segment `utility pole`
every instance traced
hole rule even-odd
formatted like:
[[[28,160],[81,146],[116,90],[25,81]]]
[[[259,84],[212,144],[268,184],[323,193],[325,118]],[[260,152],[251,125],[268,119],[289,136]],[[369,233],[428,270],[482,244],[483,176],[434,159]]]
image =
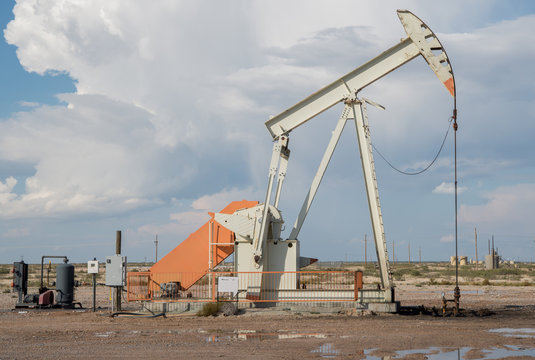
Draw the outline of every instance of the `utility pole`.
[[[492,235],[492,269],[494,269],[496,268],[495,264],[496,266],[495,253],[496,255],[494,244],[494,235]]]
[[[155,263],[159,262],[158,261],[158,234],[156,234],[155,241],[154,240],[155,248]]]
[[[115,291],[115,300],[114,298],[116,311],[121,311],[121,299],[123,286],[116,286],[113,288]],[[122,238],[121,234],[122,234],[120,230],[116,231],[116,255],[120,255],[121,253],[121,244]]]
[[[365,234],[364,243],[365,241],[365,266],[367,266],[367,234]]]
[[[421,264],[421,246],[419,246],[419,264]]]
[[[394,265],[395,263],[395,241],[393,238],[392,245],[392,257],[393,259],[392,258]]]
[[[408,244],[408,261],[409,265],[411,264],[411,260],[410,247],[410,241]]]
[[[477,238],[477,228],[474,228],[475,234],[475,249],[476,265],[476,272],[478,269],[478,255]]]

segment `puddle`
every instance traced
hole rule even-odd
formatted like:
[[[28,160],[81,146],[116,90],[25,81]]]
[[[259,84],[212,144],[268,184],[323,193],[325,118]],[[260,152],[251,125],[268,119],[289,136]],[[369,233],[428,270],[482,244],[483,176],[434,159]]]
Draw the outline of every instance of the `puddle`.
[[[519,346],[506,346],[503,348],[493,348],[489,350],[482,350],[482,352],[485,356],[481,359],[498,359],[510,357],[535,357],[535,348],[530,348]]]
[[[368,360],[399,359],[409,359],[420,358],[433,360],[454,359],[483,359],[488,360],[519,357],[535,357],[535,347],[528,347],[512,345],[507,345],[485,349],[476,349],[468,347],[458,348],[450,348],[432,347],[420,349],[400,350],[386,356],[384,352],[377,348],[373,349],[368,349],[361,353],[363,359]],[[294,333],[284,332],[280,333],[276,332],[271,333],[252,330],[240,329],[231,334],[227,335],[219,334],[206,337],[204,341],[213,343],[227,341],[253,341],[276,340],[299,339],[327,339],[332,337],[328,335],[320,333]],[[341,350],[335,347],[334,343],[325,343],[320,346],[311,350],[310,353],[323,358],[339,358],[344,356]],[[524,337],[535,338],[535,329],[529,328],[502,328],[489,330],[489,332],[498,333],[508,337]]]
[[[496,329],[492,329],[488,332],[499,333],[506,337],[523,338],[535,338],[535,329],[529,328],[500,328]]]
[[[115,332],[111,331],[107,331],[109,332],[99,333],[95,333],[95,336],[100,337],[109,337]]]
[[[129,330],[115,331],[99,332],[94,334],[95,336],[100,337],[108,337],[112,336],[125,337],[148,336],[180,335],[184,334],[188,332],[194,332],[180,329],[172,329],[166,330],[152,329],[150,330]]]
[[[312,350],[311,353],[319,354],[322,358],[336,358],[340,353],[340,351],[335,348],[334,348],[333,344],[329,343],[327,343],[322,345],[316,349]]]
[[[258,332],[254,330],[241,330],[232,335],[214,335],[210,336],[205,339],[206,342],[216,342],[234,340],[254,340],[258,341],[267,340],[277,340],[294,339],[313,338],[324,339],[328,336],[324,334],[312,333],[272,333]]]
[[[371,349],[364,351],[365,356],[364,360],[402,359],[419,357],[432,360],[463,359],[483,359],[487,360],[518,357],[535,357],[535,348],[530,348],[519,346],[508,345],[503,347],[497,347],[479,350],[466,347],[457,349],[432,347],[425,349],[401,350],[396,352],[390,356],[380,357],[371,355],[379,349]]]

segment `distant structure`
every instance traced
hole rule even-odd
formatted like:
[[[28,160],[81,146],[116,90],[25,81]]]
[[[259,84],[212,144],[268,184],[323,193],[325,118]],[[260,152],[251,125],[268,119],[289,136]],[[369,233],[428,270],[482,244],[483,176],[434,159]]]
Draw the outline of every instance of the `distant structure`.
[[[464,266],[468,264],[468,257],[466,256],[459,256],[459,265]],[[455,256],[451,256],[450,259],[450,264],[454,266],[455,264],[456,266],[456,258]]]
[[[485,268],[486,270],[490,270],[499,268],[500,257],[497,251],[494,246],[494,236],[492,236],[492,248],[489,247],[489,254],[485,256]],[[490,246],[490,241],[489,244]]]
[[[486,270],[490,270],[499,268],[500,257],[496,251],[493,251],[492,253],[485,256],[485,268]]]

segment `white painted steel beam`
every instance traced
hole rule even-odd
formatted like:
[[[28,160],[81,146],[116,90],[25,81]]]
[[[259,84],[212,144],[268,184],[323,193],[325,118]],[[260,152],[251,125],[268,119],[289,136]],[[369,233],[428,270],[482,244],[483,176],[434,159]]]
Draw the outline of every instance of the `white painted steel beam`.
[[[360,152],[364,178],[370,213],[375,242],[378,261],[383,289],[389,289],[392,285],[391,276],[388,259],[387,247],[381,211],[378,188],[372,150],[365,103],[358,101],[352,103],[353,114],[355,122],[358,142]]]
[[[351,106],[346,106],[343,111],[332,134],[331,138],[313,180],[308,193],[301,208],[300,212],[289,237],[289,239],[297,239],[298,235],[307,215],[324,175],[328,165],[342,133],[351,110]]]
[[[269,171],[268,186],[265,199],[263,206],[264,206],[262,216],[261,226],[259,236],[253,239],[254,259],[258,268],[260,267],[260,263],[262,259],[262,253],[265,237],[267,236],[268,216],[269,209],[275,176],[277,173],[278,166],[284,140],[280,138],[274,143]]]
[[[342,101],[349,96],[355,94],[363,88],[377,80],[416,57],[420,54],[419,49],[410,38],[406,38],[399,43],[368,62],[325,87],[278,115],[272,118],[265,123],[272,137],[276,138],[291,131],[322,112]]]
[[[279,201],[283,183],[285,178],[288,164],[290,153],[288,146],[289,138],[286,136],[280,139],[284,140],[283,145],[281,149],[280,158],[281,156],[278,172],[278,180],[275,197],[274,204],[275,207],[278,208]]]
[[[408,37],[376,57],[313,94],[264,123],[273,138],[277,138],[283,134],[287,134],[297,127],[343,100],[350,95],[354,95],[367,86],[421,54],[430,67],[453,97],[455,93],[455,84],[451,66],[445,50],[436,36],[426,24],[408,10],[397,10],[398,15]]]

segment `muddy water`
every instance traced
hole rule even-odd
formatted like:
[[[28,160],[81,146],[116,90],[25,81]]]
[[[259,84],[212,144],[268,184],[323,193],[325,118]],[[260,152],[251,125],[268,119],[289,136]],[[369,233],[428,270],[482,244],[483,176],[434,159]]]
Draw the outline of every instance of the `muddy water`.
[[[497,347],[486,349],[473,349],[468,347],[456,349],[432,347],[425,349],[404,350],[395,352],[392,356],[377,357],[367,353],[364,359],[368,360],[389,359],[408,359],[421,358],[433,360],[460,359],[498,359],[519,357],[526,358],[535,357],[535,347],[530,348],[518,346],[505,346],[503,347]],[[374,349],[369,352],[373,353],[375,349]]]
[[[381,349],[366,349],[363,354],[363,359],[368,360],[423,358],[432,360],[453,359],[498,359],[510,357],[535,357],[535,347],[526,347],[514,345],[505,345],[498,347],[493,347],[486,349],[476,349],[468,347],[458,348],[431,347],[422,349],[400,350],[388,356],[377,356],[373,355],[382,353]],[[311,350],[310,354],[324,358],[342,358],[341,352],[331,341],[337,338],[344,338],[348,336],[335,336],[318,333],[307,333],[275,332],[271,333],[263,332],[258,332],[254,330],[237,330],[232,334],[228,334],[212,335],[205,338],[205,341],[210,343],[226,341],[253,341],[301,339],[328,339],[329,341]],[[529,328],[500,328],[488,330],[489,332],[501,334],[505,337],[526,338],[535,338],[535,329]]]

